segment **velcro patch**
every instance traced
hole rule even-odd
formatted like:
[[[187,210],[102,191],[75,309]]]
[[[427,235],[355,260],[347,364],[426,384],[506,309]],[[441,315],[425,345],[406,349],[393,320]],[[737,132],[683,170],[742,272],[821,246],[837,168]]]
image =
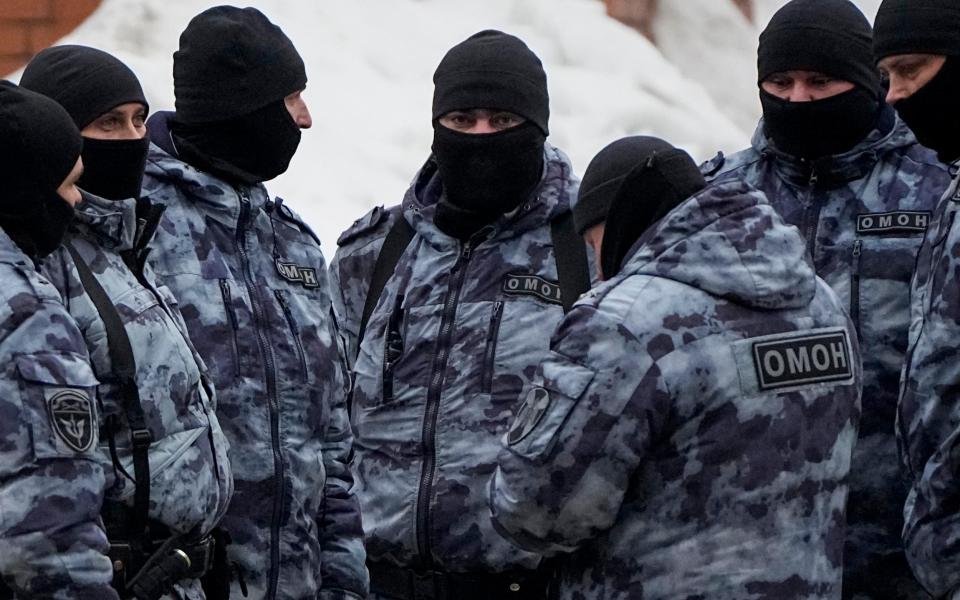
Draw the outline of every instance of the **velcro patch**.
[[[759,390],[764,391],[788,387],[844,380],[852,377],[854,372],[851,363],[851,354],[846,332],[842,330],[836,330],[831,332],[812,335],[808,332],[797,334],[767,337],[761,342],[752,341],[752,356]]]
[[[857,216],[857,234],[878,234],[896,232],[925,232],[929,223],[931,215],[929,211],[898,211],[894,212],[861,214]]]
[[[86,394],[78,390],[70,389],[64,389],[51,395],[48,401],[48,409],[54,432],[71,449],[77,452],[87,452],[92,446],[95,438],[94,433],[95,416],[92,401]]]
[[[533,296],[550,303],[562,305],[560,285],[555,283],[534,275],[526,275],[508,274],[503,281],[503,291],[509,295],[526,295]]]
[[[520,442],[530,434],[537,426],[550,405],[551,399],[549,391],[541,387],[535,387],[529,391],[511,426],[507,437],[508,445],[513,445]]]
[[[285,262],[278,258],[275,263],[279,275],[289,282],[302,284],[306,288],[315,288],[320,286],[315,268],[300,266],[294,263]]]

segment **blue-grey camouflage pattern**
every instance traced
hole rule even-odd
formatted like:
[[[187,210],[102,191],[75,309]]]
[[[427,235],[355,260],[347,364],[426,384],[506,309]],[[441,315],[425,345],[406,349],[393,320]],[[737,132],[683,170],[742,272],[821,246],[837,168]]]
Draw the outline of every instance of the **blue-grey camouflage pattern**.
[[[200,536],[209,533],[225,514],[233,488],[226,441],[215,414],[215,397],[211,394],[205,366],[191,344],[171,290],[156,283],[149,265],[145,265],[139,279],[121,255],[148,241],[136,239],[143,233],[138,226],[135,200],[111,201],[84,193],[82,203],[77,206],[76,221],[64,241],[79,253],[118,311],[133,350],[140,401],[153,442],[148,453],[151,478],[149,516],[179,534]],[[134,472],[130,433],[124,409],[125,402],[113,371],[104,321],[81,282],[71,255],[63,246],[44,261],[42,272],[61,293],[66,307],[83,333],[96,377],[101,383],[97,391],[101,409],[101,430],[109,433],[107,422],[118,424],[112,434],[123,473],[114,467],[107,436],[100,440],[98,456],[106,475],[106,498],[133,507],[134,483],[130,478]],[[198,580],[178,585],[178,598],[204,598]]]
[[[960,592],[960,471],[960,404],[957,399],[960,388],[960,361],[956,360],[960,329],[960,220],[957,215],[960,205],[960,179],[956,179],[946,192],[931,223],[919,255],[912,289],[910,343],[905,365],[897,423],[897,432],[901,455],[912,484],[904,512],[905,520],[904,539],[908,559],[918,579],[934,597]]]
[[[63,600],[96,600],[118,598],[110,585],[113,570],[106,554],[109,543],[98,521],[105,485],[104,471],[97,460],[97,406],[95,392],[98,382],[91,369],[87,350],[78,327],[63,306],[58,290],[40,275],[29,258],[0,229],[0,359],[0,529],[0,589],[5,585],[18,597]]]
[[[492,528],[486,501],[486,483],[494,469],[500,436],[505,432],[519,395],[547,350],[549,334],[564,314],[557,295],[557,273],[549,220],[569,210],[579,185],[566,156],[547,144],[543,177],[532,199],[463,243],[441,232],[432,221],[442,188],[434,160],[429,160],[407,192],[399,209],[376,209],[341,236],[340,247],[331,264],[335,308],[348,351],[352,353],[372,271],[387,231],[397,217],[406,219],[416,231],[372,314],[353,369],[352,419],[356,438],[356,471],[369,559],[410,568],[428,566],[450,572],[486,572],[538,567],[540,556],[518,549]]]
[[[193,341],[211,371],[218,395],[217,414],[229,441],[236,492],[222,524],[232,537],[228,558],[238,563],[251,599],[365,598],[368,587],[360,517],[349,466],[352,438],[346,406],[345,369],[333,320],[324,257],[312,232],[284,203],[270,200],[263,185],[236,187],[188,165],[153,144],[149,156],[142,197],[166,207],[149,259],[159,279],[174,292]],[[239,580],[233,580],[232,596],[242,597]]]
[[[910,281],[918,250],[938,199],[950,181],[933,152],[919,145],[907,127],[897,118],[884,134],[879,128],[848,153],[809,164],[777,151],[764,136],[762,121],[754,136],[752,147],[726,159],[714,180],[742,179],[761,189],[787,222],[798,227],[805,236],[817,272],[843,300],[857,328],[864,359],[863,416],[851,471],[844,581],[845,598],[898,598],[916,600],[925,596],[904,559],[901,535],[903,524],[902,508],[910,485],[898,461],[894,427],[900,374],[906,349],[910,314]]]
[[[786,225],[758,191],[742,182],[727,182],[702,191],[673,210],[639,240],[620,274],[584,295],[554,333],[549,356],[540,365],[505,442],[489,491],[494,523],[523,547],[548,554],[569,553],[557,562],[560,597],[573,599],[740,600],[834,599],[840,597],[846,482],[857,431],[861,370],[853,326],[834,292],[814,274],[797,229]],[[770,353],[781,341],[800,339],[803,345]]]

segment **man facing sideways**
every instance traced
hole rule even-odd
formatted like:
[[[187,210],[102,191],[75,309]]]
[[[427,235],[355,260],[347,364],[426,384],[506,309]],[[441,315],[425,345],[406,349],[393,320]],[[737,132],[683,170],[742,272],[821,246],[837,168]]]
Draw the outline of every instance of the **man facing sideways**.
[[[174,292],[194,343],[211,370],[218,394],[217,416],[229,441],[236,491],[222,525],[232,538],[227,558],[238,565],[231,596],[261,599],[363,598],[368,590],[360,519],[348,463],[352,442],[345,402],[345,380],[320,243],[306,224],[280,199],[271,200],[263,183],[285,171],[312,119],[301,95],[306,85],[305,65],[288,37],[256,9],[219,6],[198,14],[183,31],[174,60],[176,112],[155,114],[148,122],[151,145],[142,197],[167,208],[148,257],[160,280]]]
[[[960,435],[960,406],[956,390],[960,389],[960,368],[956,359],[957,340],[960,335],[960,280],[956,277],[960,259],[960,223],[956,217],[960,197],[956,178],[938,205],[930,223],[918,259],[912,287],[910,334],[900,398],[896,434],[911,489],[905,507],[903,537],[908,559],[918,579],[935,598],[957,596],[960,591],[960,549],[956,541],[960,535]],[[939,158],[956,174],[960,157],[960,122],[956,108],[960,92],[960,5],[950,0],[884,0],[875,19],[874,52],[880,68],[889,79],[888,100],[921,142],[936,151]],[[921,188],[926,182],[913,180],[910,185]]]

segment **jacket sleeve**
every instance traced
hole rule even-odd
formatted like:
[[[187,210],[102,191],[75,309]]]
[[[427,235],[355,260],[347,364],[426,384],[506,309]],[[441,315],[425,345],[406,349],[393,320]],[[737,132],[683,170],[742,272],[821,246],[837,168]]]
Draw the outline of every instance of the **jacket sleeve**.
[[[98,521],[106,479],[95,457],[97,442],[95,382],[79,332],[62,307],[29,301],[28,315],[14,306],[20,303],[19,297],[8,299],[3,322],[0,334],[0,360],[5,363],[0,378],[0,545],[0,579],[17,597],[63,599],[117,599],[110,585],[112,574],[106,537]]]
[[[345,383],[341,378],[343,360],[342,351],[338,351],[337,360],[342,363],[336,368],[338,389],[331,407],[329,422],[323,442],[322,454],[326,477],[323,502],[318,520],[318,529],[322,551],[322,586],[319,597],[326,600],[345,598],[367,598],[369,584],[359,503],[353,491],[354,484],[351,464],[353,439],[346,402],[347,392]]]
[[[620,509],[629,479],[646,454],[650,439],[658,432],[668,405],[669,394],[643,342],[632,335],[625,327],[589,306],[578,306],[566,316],[555,334],[548,357],[541,363],[533,387],[529,390],[506,437],[491,484],[490,502],[495,527],[523,548],[548,555],[571,550],[611,526]]]

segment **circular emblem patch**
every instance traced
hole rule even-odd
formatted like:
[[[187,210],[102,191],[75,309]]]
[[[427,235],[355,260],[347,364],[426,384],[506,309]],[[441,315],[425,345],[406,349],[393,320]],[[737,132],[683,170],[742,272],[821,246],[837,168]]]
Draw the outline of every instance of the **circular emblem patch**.
[[[530,434],[536,427],[550,405],[550,396],[548,391],[541,387],[530,389],[508,433],[508,444],[512,445],[518,443]]]
[[[88,396],[77,390],[67,389],[58,392],[51,397],[48,402],[53,429],[57,435],[69,448],[78,452],[84,452],[90,449],[93,443],[94,412],[92,403]]]

